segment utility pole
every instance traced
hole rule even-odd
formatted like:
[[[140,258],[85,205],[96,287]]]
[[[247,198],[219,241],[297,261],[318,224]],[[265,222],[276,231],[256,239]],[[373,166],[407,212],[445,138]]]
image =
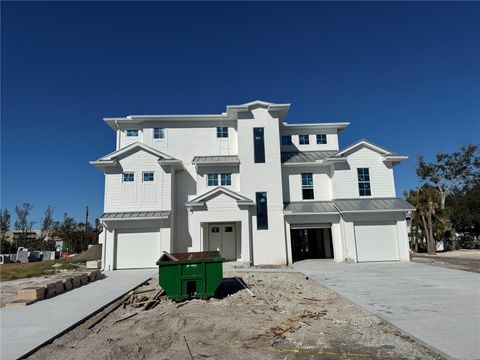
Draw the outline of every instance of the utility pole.
[[[88,228],[88,220],[89,210],[87,205],[86,209],[86,213],[85,230],[85,237],[84,242],[86,247],[85,250],[89,249],[88,248],[88,240],[87,236]]]

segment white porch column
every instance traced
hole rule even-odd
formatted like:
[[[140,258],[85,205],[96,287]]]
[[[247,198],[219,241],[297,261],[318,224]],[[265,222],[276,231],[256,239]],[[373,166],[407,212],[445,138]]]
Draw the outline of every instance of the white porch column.
[[[291,230],[290,223],[287,221],[285,221],[286,243],[287,257],[288,265],[292,265],[293,263],[292,253],[291,244]]]
[[[250,238],[250,218],[247,214],[247,216],[244,216],[242,221],[241,222],[241,261],[246,265],[250,266],[252,263],[251,255]],[[247,213],[248,215],[248,210]]]
[[[115,244],[116,230],[114,229],[108,228],[107,232],[105,248],[105,260],[104,258],[105,266],[105,270],[108,271],[114,270],[115,263],[114,265]]]

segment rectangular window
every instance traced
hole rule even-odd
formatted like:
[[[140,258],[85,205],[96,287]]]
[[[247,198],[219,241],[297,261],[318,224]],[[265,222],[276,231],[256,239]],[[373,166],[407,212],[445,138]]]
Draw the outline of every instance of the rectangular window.
[[[265,192],[256,192],[256,205],[257,213],[256,211],[257,217],[257,230],[267,230],[268,228],[268,220],[267,197],[267,193]]]
[[[223,186],[231,186],[231,174],[229,173],[222,173],[224,174],[220,174],[220,179],[222,187]]]
[[[139,130],[138,129],[135,129],[131,130],[127,130],[126,133],[127,137],[137,137],[139,132]]]
[[[123,173],[123,182],[133,182],[134,180],[134,173]]]
[[[228,138],[228,127],[217,127],[217,138]]]
[[[326,134],[317,134],[316,136],[317,144],[327,144],[327,139]]]
[[[301,135],[303,134],[299,135],[299,144],[302,145],[308,145],[309,143],[309,135]]]
[[[314,199],[313,177],[313,173],[303,173],[301,174],[302,184],[302,195],[304,200],[313,199]]]
[[[265,155],[264,134],[264,128],[255,128],[253,129],[254,135],[254,162],[257,163],[265,163]]]
[[[357,169],[358,179],[359,195],[362,196],[371,196],[370,178],[369,173],[369,169],[367,168],[359,168]]]
[[[207,174],[207,185],[210,186],[218,186],[218,174]]]
[[[292,136],[290,135],[282,135],[282,145],[292,145]]]
[[[165,137],[165,129],[163,128],[154,128],[154,136],[153,134],[154,139],[164,139]]]
[[[146,182],[153,182],[154,180],[154,173],[152,172],[144,172],[143,175],[143,181]]]

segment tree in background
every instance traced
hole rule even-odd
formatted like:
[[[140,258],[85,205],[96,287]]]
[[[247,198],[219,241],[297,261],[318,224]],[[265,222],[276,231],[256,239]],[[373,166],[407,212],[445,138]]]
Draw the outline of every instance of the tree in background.
[[[12,244],[5,239],[5,233],[10,230],[10,214],[7,209],[5,209],[0,212],[0,226],[1,238],[0,253],[5,254],[11,253],[13,249],[12,248]]]
[[[11,218],[10,214],[7,209],[5,209],[1,211],[0,216],[0,225],[1,239],[4,240],[5,240],[5,233],[10,230],[10,218]]]
[[[460,147],[460,151],[453,152],[452,154],[448,154],[440,152],[436,154],[436,161],[432,162],[428,162],[424,160],[423,156],[418,156],[418,166],[416,172],[421,180],[432,185],[440,191],[441,201],[441,210],[445,209],[446,203],[446,197],[450,194],[453,189],[468,186],[476,181],[480,175],[480,158],[477,145],[469,144]]]
[[[21,231],[22,235],[20,239],[20,244],[16,244],[16,247],[21,246],[28,247],[27,240],[27,235],[32,229],[34,222],[29,220],[28,218],[33,207],[28,203],[24,203],[20,209],[17,205],[15,208],[15,211],[17,216],[17,220],[15,222],[15,229]]]
[[[55,242],[53,238],[53,232],[56,227],[58,227],[58,222],[54,221],[53,214],[54,208],[49,205],[45,211],[44,217],[42,220],[41,233],[39,245],[39,250],[55,250]],[[49,237],[49,239],[46,238]]]
[[[427,250],[429,254],[435,254],[436,248],[436,241],[443,232],[443,224],[438,221],[437,211],[439,210],[441,200],[440,191],[425,183],[422,187],[415,190],[411,190],[405,193],[406,200],[411,204],[416,207],[417,214],[414,214],[412,220],[412,227],[416,226],[415,232],[419,235],[418,228],[421,228],[421,234],[425,237],[427,245]]]

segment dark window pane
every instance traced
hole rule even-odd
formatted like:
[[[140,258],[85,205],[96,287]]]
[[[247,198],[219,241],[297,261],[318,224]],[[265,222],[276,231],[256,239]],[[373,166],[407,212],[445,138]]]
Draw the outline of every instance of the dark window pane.
[[[308,145],[309,143],[309,135],[299,135],[299,144],[302,145]]]
[[[228,127],[217,127],[217,138],[228,138]]]
[[[264,230],[268,229],[268,220],[267,199],[267,193],[265,192],[257,192],[256,194],[256,198],[257,220],[257,230]]]
[[[227,173],[228,174],[220,174],[221,180],[221,185],[224,186],[230,186],[231,184],[231,174]]]
[[[255,163],[265,163],[265,155],[264,134],[264,128],[255,128],[253,129],[254,135],[254,159]]]
[[[292,145],[292,139],[291,135],[282,135],[282,145]]]
[[[310,199],[314,199],[314,192],[313,188],[303,188],[302,191],[303,199],[306,200]]]
[[[233,227],[231,226],[226,226],[225,228],[225,232],[233,232]]]
[[[218,174],[208,174],[207,176],[208,182],[208,186],[218,186]]]
[[[327,139],[326,134],[317,134],[317,144],[327,144]]]

